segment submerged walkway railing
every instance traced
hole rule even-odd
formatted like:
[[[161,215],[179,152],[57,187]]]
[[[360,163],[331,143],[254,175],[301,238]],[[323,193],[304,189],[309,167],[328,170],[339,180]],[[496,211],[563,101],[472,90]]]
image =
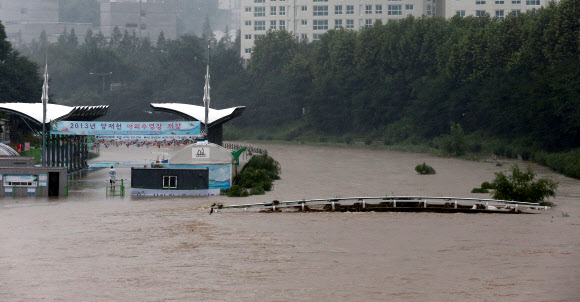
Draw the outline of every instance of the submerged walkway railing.
[[[376,197],[359,197],[331,198],[285,201],[279,201],[275,200],[271,202],[231,205],[213,204],[210,212],[224,212],[240,210],[277,211],[344,211],[362,212],[366,211],[385,212],[418,212],[481,213],[530,213],[534,210],[546,210],[550,207],[534,203],[505,200],[471,198],[449,197],[415,196],[380,196]]]

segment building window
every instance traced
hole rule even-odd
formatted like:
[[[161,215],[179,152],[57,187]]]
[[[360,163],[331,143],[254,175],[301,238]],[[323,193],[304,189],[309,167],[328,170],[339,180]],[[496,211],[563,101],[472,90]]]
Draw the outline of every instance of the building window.
[[[526,0],[526,5],[540,5],[540,0]]]
[[[513,9],[512,12],[512,14],[516,16],[521,14],[521,10],[517,9]]]
[[[496,10],[495,12],[495,16],[500,19],[504,19],[504,10]]]
[[[486,11],[484,10],[476,10],[475,12],[475,16],[478,17],[482,17],[486,15]]]
[[[251,34],[246,34],[245,37],[245,39],[250,40],[251,40],[252,37]]]
[[[306,19],[302,19],[301,21],[301,25],[307,25],[307,20]]]
[[[177,188],[177,176],[163,176],[163,188],[166,189],[173,188]]]
[[[276,8],[277,8],[276,6],[272,6],[271,8],[270,6],[270,15],[276,15]]]
[[[476,5],[482,5],[486,4],[486,0],[476,0]]]
[[[250,7],[245,7],[245,12],[251,12],[252,10],[252,8]]]
[[[28,14],[28,8],[21,8],[20,11],[21,14]]]
[[[281,6],[279,8],[279,15],[285,15],[286,10],[284,9],[287,7]]]
[[[388,15],[402,15],[402,5],[388,5]]]
[[[245,26],[251,26],[251,21],[250,20],[246,20],[245,22]]]
[[[343,20],[338,19],[340,20],[334,20],[335,25],[334,28],[337,29],[341,28],[343,26],[342,21]]]
[[[372,14],[372,5],[365,5],[365,14]]]
[[[382,14],[382,9],[383,11],[382,5],[375,5],[375,13],[378,14]]]
[[[354,29],[354,20],[350,19],[352,20],[346,20],[346,28],[349,29]]]
[[[366,19],[365,22],[365,26],[368,27],[372,25],[373,24],[372,19]]]
[[[265,21],[263,20],[261,21],[254,21],[254,30],[256,31],[261,30],[265,30]]]
[[[141,11],[140,9],[140,15],[141,17],[145,17],[146,15],[146,11],[142,9]]]
[[[521,0],[512,0],[512,2],[510,3],[515,4],[521,4]]]
[[[338,15],[343,14],[343,6],[341,5],[335,5],[335,14]]]
[[[301,34],[301,41],[305,41],[308,40],[307,34]]]
[[[328,30],[328,20],[313,20],[313,30]]]
[[[495,4],[504,4],[504,0],[495,0]]]
[[[354,5],[347,5],[346,8],[346,14],[354,14]]]
[[[414,5],[412,4],[407,4],[406,6],[405,4],[405,9],[408,10],[412,10],[414,9]]]
[[[430,16],[432,15],[431,5],[427,5],[427,15]]]
[[[140,24],[140,29],[142,30],[146,30],[147,28],[147,24]]]
[[[129,23],[125,24],[125,27],[128,28],[137,28],[138,26],[138,24],[134,23]]]
[[[270,29],[272,30],[276,30],[276,20],[271,20],[270,23]]]
[[[328,14],[328,6],[314,6],[313,9],[313,16],[327,16]]]
[[[258,40],[264,38],[265,35],[261,34],[255,34],[254,37],[255,40]]]
[[[456,15],[458,15],[462,17],[465,17],[465,10],[458,10],[457,12],[456,10]]]
[[[279,29],[281,30],[285,30],[286,28],[286,24],[285,22],[287,21],[283,20],[280,20],[279,23]]]
[[[328,0],[313,0],[313,2],[328,2]]]
[[[315,33],[313,35],[313,40],[320,40],[323,34],[319,34]]]
[[[251,48],[245,48],[245,51],[243,51],[247,54],[251,54],[252,50]]]
[[[308,10],[308,6],[301,6],[301,11],[305,12],[306,11]]]
[[[264,17],[265,15],[265,7],[254,7],[254,17]]]
[[[265,0],[254,0],[254,3],[265,3]]]

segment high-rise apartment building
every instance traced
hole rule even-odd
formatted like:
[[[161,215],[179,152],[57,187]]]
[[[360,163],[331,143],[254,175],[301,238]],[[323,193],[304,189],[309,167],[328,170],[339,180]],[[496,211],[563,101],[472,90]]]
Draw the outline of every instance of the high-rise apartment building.
[[[122,1],[118,0],[109,2],[101,3],[100,11],[101,21],[101,30],[106,38],[110,38],[115,27],[118,27],[121,32],[127,31],[134,32],[140,37],[149,37],[152,41],[156,41],[162,31],[166,39],[177,39],[177,5],[174,3],[168,3],[160,0],[138,1]]]
[[[405,18],[410,15],[417,17],[434,15],[436,10],[436,2],[429,0],[361,0],[357,1],[349,0],[242,0],[241,25],[241,54],[244,59],[250,58],[254,41],[265,35],[268,30],[275,30],[284,29],[294,34],[297,39],[310,41],[317,40],[328,30],[341,28],[357,30],[363,27],[372,25],[378,20],[384,23]]]
[[[17,46],[21,43],[28,43],[34,39],[38,40],[42,31],[45,31],[50,42],[55,42],[66,29],[69,33],[73,28],[78,38],[82,41],[88,29],[92,28],[93,25],[89,23],[71,23],[59,22],[59,0],[0,0],[0,19],[5,27],[8,40],[12,43]]]
[[[543,7],[546,7],[549,1],[547,0],[441,0],[440,11],[445,18],[450,18],[455,15],[466,16],[483,16],[488,15],[492,17],[496,17],[502,19],[511,14],[519,14]]]

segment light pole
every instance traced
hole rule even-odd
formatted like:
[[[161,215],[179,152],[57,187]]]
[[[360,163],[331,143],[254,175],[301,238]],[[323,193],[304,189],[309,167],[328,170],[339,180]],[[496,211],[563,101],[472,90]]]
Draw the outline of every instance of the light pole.
[[[105,90],[105,77],[108,76],[112,75],[112,72],[104,73],[95,73],[91,72],[88,74],[92,75],[101,76],[102,78],[102,90],[103,94]]]

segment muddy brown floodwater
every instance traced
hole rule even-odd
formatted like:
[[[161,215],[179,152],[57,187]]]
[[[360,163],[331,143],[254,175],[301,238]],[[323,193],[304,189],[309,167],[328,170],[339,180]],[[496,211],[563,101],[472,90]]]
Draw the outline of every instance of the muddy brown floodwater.
[[[509,162],[500,167],[490,162],[476,162],[389,151],[305,146],[263,145],[282,164],[282,180],[276,181],[273,191],[263,196],[244,198],[169,198],[105,197],[107,169],[92,169],[71,182],[70,197],[56,199],[0,198],[0,301],[580,301],[580,182],[554,173],[544,167],[532,165],[540,177],[549,176],[560,182],[555,208],[543,214],[525,215],[408,213],[266,213],[245,212],[208,214],[213,201],[228,204],[309,198],[392,195],[473,196],[471,189],[493,179],[493,173],[509,168]],[[99,162],[137,161],[156,158],[160,153],[169,156],[175,149],[103,148]],[[417,176],[414,166],[425,161],[437,170],[437,175]],[[117,168],[119,178],[130,178],[129,168]]]

